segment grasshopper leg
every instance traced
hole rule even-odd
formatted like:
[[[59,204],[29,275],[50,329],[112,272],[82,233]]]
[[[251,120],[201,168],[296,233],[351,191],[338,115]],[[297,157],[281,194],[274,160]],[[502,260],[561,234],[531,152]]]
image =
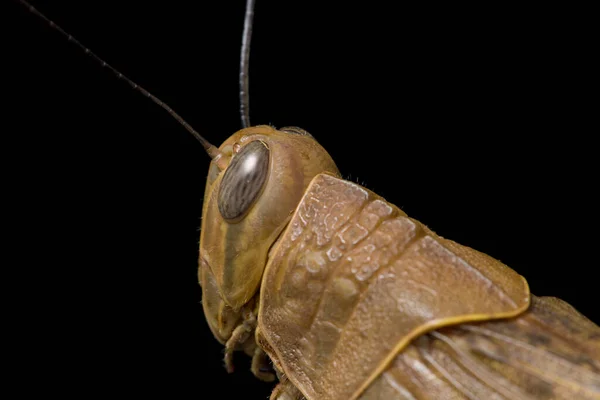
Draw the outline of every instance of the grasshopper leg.
[[[302,394],[289,380],[282,376],[280,383],[276,386],[271,395],[269,400],[306,400]]]
[[[251,336],[254,332],[256,328],[256,317],[252,311],[243,312],[243,322],[234,329],[231,336],[225,345],[225,352],[224,361],[227,372],[231,373],[234,371],[233,360],[233,352],[238,349],[240,345],[244,344]]]
[[[256,347],[253,357],[252,356],[251,372],[259,379],[266,382],[271,382],[275,380],[275,375],[271,366],[270,361],[267,355],[260,347]]]

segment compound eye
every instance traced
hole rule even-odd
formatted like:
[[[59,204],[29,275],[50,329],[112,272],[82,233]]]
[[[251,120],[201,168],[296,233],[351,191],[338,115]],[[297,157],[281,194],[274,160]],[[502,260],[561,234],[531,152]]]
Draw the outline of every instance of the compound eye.
[[[229,220],[237,219],[248,211],[258,197],[265,183],[268,173],[270,155],[270,151],[263,141],[256,140],[249,143],[241,149],[232,159],[222,179],[218,195],[218,205],[219,211],[224,219]]]

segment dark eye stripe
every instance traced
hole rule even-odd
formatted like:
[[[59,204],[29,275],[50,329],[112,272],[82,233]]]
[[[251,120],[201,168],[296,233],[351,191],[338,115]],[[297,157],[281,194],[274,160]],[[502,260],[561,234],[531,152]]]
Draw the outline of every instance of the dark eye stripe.
[[[233,158],[225,173],[221,182],[218,197],[218,206],[220,214],[226,219],[233,219],[237,218],[246,212],[257,198],[267,178],[270,154],[269,150],[263,142],[257,140],[249,143],[240,150]]]

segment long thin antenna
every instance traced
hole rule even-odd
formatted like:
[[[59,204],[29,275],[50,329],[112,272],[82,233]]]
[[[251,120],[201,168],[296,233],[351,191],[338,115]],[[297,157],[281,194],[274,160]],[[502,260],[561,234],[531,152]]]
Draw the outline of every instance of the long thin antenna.
[[[29,9],[29,11],[43,20],[56,30],[66,37],[68,41],[74,43],[88,55],[100,63],[102,66],[107,68],[117,76],[117,78],[121,79],[128,83],[133,89],[138,91],[165,110],[189,132],[198,140],[212,159],[219,164],[222,158],[222,153],[213,145],[204,138],[195,130],[178,114],[170,107],[145,89],[121,73],[90,50],[39,11],[25,0],[17,0],[22,4]]]
[[[250,47],[252,32],[252,25],[253,21],[255,0],[247,0],[246,5],[246,10],[244,22],[244,26],[240,59],[240,73],[239,77],[240,93],[240,110],[243,128],[250,127],[249,109],[249,65]]]

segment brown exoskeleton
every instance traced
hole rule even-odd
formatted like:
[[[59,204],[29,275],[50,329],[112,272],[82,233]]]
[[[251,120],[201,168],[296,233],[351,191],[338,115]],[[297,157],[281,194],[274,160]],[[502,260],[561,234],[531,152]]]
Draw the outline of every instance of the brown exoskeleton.
[[[203,290],[205,315],[216,338],[226,346],[226,367],[231,368],[233,350],[243,349],[253,357],[252,372],[261,379],[273,379],[263,370],[267,353],[282,381],[271,398],[344,399],[573,398],[600,399],[600,328],[559,299],[533,297],[525,279],[492,257],[438,236],[427,227],[360,185],[341,179],[334,162],[312,137],[301,129],[259,126],[239,131],[224,142],[211,163],[205,191],[201,240],[199,277]]]
[[[215,337],[227,345],[227,364],[234,349],[242,349],[254,356],[253,371],[262,379],[271,379],[264,352],[269,355],[283,381],[273,396],[305,396],[309,398],[462,398],[552,398],[597,398],[598,328],[560,301],[530,297],[525,280],[502,264],[475,251],[442,239],[389,203],[356,184],[341,179],[333,161],[311,136],[296,128],[282,129],[260,126],[239,131],[217,148],[205,145],[213,158],[206,186],[200,256],[200,278],[203,283],[205,313]]]
[[[369,190],[340,178],[334,164],[314,139],[297,128],[277,130],[265,125],[241,130],[225,141],[210,169],[205,194],[200,251],[200,280],[203,290],[205,315],[216,338],[226,346],[226,364],[229,369],[233,350],[242,349],[253,357],[252,370],[259,379],[273,379],[264,372],[266,352],[282,380],[272,398],[344,399],[415,398],[524,398],[599,399],[600,328],[560,299],[533,296],[524,278],[494,258],[443,238]]]

